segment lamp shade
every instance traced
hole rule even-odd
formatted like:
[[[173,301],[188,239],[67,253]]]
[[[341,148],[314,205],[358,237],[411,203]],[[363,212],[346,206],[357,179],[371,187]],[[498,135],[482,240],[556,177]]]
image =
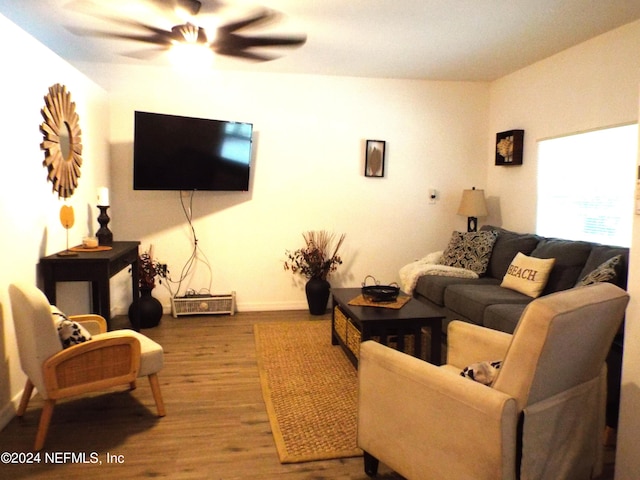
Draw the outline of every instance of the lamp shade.
[[[488,214],[484,194],[484,190],[478,190],[474,189],[468,189],[464,190],[457,214],[469,217],[486,217]]]

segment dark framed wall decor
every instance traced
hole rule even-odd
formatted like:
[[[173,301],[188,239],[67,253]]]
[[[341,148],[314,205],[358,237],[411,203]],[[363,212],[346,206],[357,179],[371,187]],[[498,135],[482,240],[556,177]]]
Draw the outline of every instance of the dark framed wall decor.
[[[506,166],[517,165],[522,165],[523,161],[523,148],[524,130],[512,130],[508,131],[502,132],[496,134],[496,142],[495,165],[502,165]]]
[[[384,177],[385,163],[385,152],[386,142],[379,140],[366,140],[366,149],[365,172],[365,177]]]

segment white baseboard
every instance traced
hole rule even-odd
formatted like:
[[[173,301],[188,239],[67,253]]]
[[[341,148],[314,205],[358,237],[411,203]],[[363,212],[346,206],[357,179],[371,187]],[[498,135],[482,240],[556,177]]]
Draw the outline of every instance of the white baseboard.
[[[1,407],[0,412],[0,430],[4,429],[8,424],[16,415],[17,410],[24,390],[20,390],[16,396],[12,400],[6,404]]]
[[[294,302],[277,302],[255,303],[243,303],[241,302],[237,303],[237,312],[248,311],[267,311],[290,310],[304,310],[308,309],[308,305],[306,301],[296,301]]]
[[[126,306],[128,307],[117,307],[111,308],[111,318],[112,318],[116,316],[127,316],[128,314],[128,308],[130,307]],[[172,312],[170,304],[165,305],[164,303],[162,306],[163,310],[163,314],[169,314],[169,316]]]
[[[291,310],[304,310],[308,309],[308,304],[304,301],[288,302],[276,302],[254,303],[250,302],[246,303],[236,303],[236,311],[239,312],[245,311],[249,312],[264,311]],[[128,306],[126,309],[118,308],[112,309],[112,316],[128,315]],[[163,314],[172,315],[171,304],[166,305],[163,304]]]

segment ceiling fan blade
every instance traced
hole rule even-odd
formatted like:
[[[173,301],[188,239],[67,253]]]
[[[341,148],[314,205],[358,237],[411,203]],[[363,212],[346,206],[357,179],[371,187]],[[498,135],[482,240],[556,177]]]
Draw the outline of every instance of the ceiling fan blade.
[[[268,21],[270,22],[277,18],[277,13],[264,9],[262,10],[250,17],[240,20],[234,22],[230,22],[218,27],[218,32],[222,32],[224,34],[230,34],[236,31],[251,25],[257,25]]]
[[[68,30],[77,35],[84,36],[89,36],[103,38],[108,38],[124,40],[129,40],[152,44],[156,44],[164,46],[170,46],[173,33],[150,26],[140,25],[145,27],[151,34],[120,33],[71,27],[67,27]]]
[[[304,44],[306,41],[306,36],[256,36],[252,37],[248,36],[234,36],[228,42],[232,47],[235,43],[236,48],[266,47],[271,46],[298,46]]]
[[[184,8],[192,15],[197,15],[199,12],[202,6],[201,2],[197,0],[175,0],[175,3],[180,7]]]
[[[197,0],[146,0],[150,2],[168,18],[172,18],[176,16],[182,21],[194,21],[194,17],[198,16],[217,14],[226,4],[219,0],[207,0],[206,5]],[[184,14],[187,14],[186,19]]]
[[[248,51],[246,50],[255,47],[271,47],[300,46],[306,42],[306,35],[290,35],[286,36],[268,35],[259,36],[240,35],[234,32],[243,28],[267,22],[271,22],[279,16],[276,12],[264,9],[257,13],[243,20],[228,23],[218,28],[216,38],[211,47],[215,52],[222,54],[229,54],[248,59],[263,61],[267,61],[278,57],[273,57]]]
[[[207,15],[216,14],[226,6],[225,2],[218,0],[208,0],[202,7],[200,10],[200,15]]]
[[[171,13],[177,8],[181,8],[188,12],[190,15],[194,16],[198,14],[202,6],[201,2],[197,0],[155,0],[151,3],[157,4],[156,5],[166,12]]]
[[[155,26],[143,23],[139,21],[125,18],[107,17],[102,17],[105,19],[118,24],[147,31],[157,35],[170,35],[171,32]]]
[[[156,57],[167,50],[166,47],[157,47],[155,48],[150,48],[122,53],[120,55],[138,60],[148,60]]]
[[[221,55],[234,57],[259,62],[269,61],[279,57],[276,56],[256,53],[244,50],[222,49],[214,49],[215,53]]]
[[[153,35],[147,36],[139,34],[126,34],[108,33],[103,37],[125,40],[130,40],[145,43],[158,45],[167,47],[171,45],[171,39],[164,36],[159,36]]]

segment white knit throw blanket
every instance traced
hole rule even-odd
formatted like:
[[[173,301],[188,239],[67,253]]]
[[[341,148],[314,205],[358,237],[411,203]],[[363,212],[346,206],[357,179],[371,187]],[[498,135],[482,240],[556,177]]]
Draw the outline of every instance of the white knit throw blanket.
[[[437,251],[429,254],[423,258],[415,261],[401,268],[399,272],[401,289],[408,294],[412,294],[419,278],[423,275],[429,275],[450,276],[464,278],[478,278],[478,274],[470,270],[442,265],[439,264],[442,258],[443,251]]]

